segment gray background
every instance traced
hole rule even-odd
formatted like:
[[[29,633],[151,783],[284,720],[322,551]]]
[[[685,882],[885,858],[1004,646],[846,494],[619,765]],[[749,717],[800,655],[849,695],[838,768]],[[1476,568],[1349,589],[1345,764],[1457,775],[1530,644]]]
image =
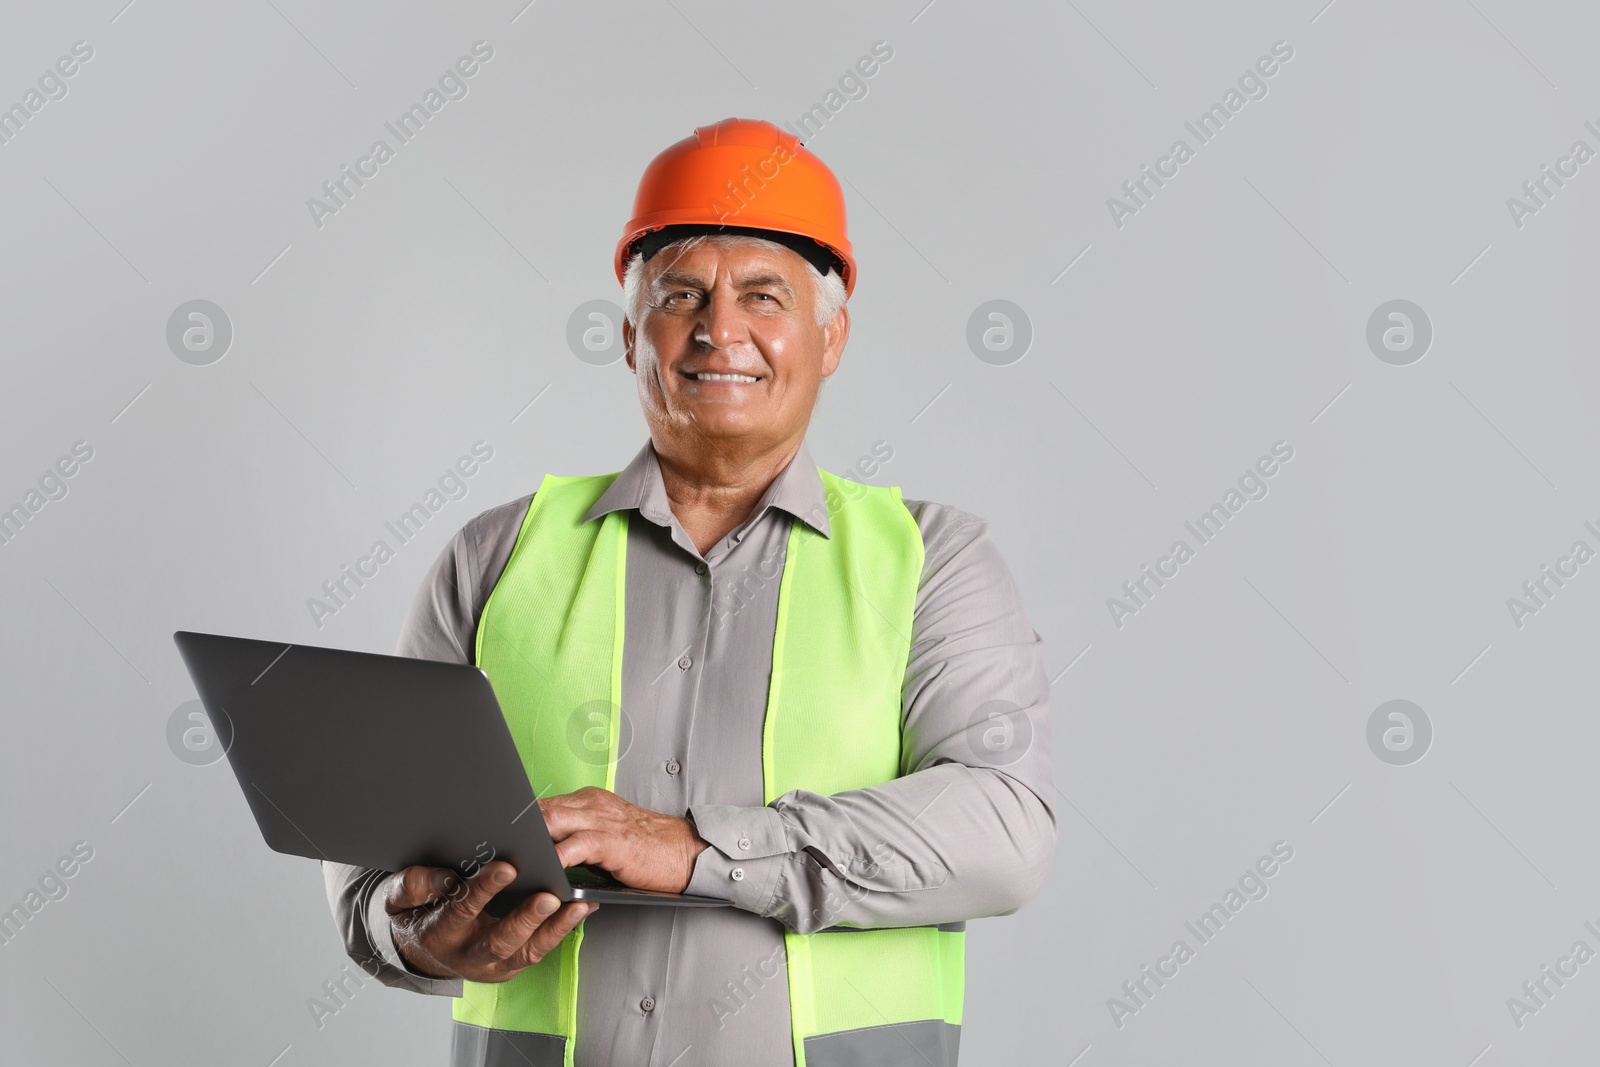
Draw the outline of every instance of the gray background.
[[[861,272],[849,348],[812,421],[817,462],[841,473],[883,439],[895,452],[875,481],[983,515],[1024,590],[1053,684],[1061,836],[1052,883],[1018,915],[973,924],[963,1063],[1494,1064],[1569,1062],[1592,1050],[1600,962],[1591,962],[1519,1030],[1505,1002],[1600,920],[1600,865],[1589,839],[1597,740],[1590,677],[1600,565],[1592,562],[1519,630],[1505,600],[1600,521],[1592,303],[1600,162],[1592,162],[1519,229],[1505,202],[1600,120],[1593,6],[1472,2],[984,5],[965,0],[765,7],[694,0],[586,5],[556,0],[399,5],[109,0],[87,5],[8,5],[0,38],[0,103],[10,104],[80,38],[95,55],[0,153],[0,298],[5,376],[0,505],[10,506],[78,439],[96,454],[0,554],[4,696],[0,905],[10,907],[79,839],[96,855],[0,954],[0,1025],[6,1062],[93,1064],[443,1063],[450,1005],[368,985],[319,1030],[306,1003],[345,964],[313,862],[269,853],[225,764],[192,768],[168,750],[167,719],[194,695],[169,636],[184,627],[388,652],[416,585],[449,536],[476,512],[529,491],[543,474],[618,470],[646,435],[626,366],[581,362],[566,345],[567,316],[584,301],[620,298],[609,259],[645,161],[696,126],[731,115],[796,120],[880,39],[895,55],[809,144],[844,180]],[[338,615],[316,628],[305,603],[480,438],[496,456]],[[304,203],[481,38],[495,57],[342,211],[316,228]],[[1295,457],[1138,615],[1117,628],[1105,604],[1280,439]],[[1135,1016],[1113,1024],[1112,997],[1279,839],[1295,858]],[[1138,214],[1116,227],[1105,204],[1280,39],[1295,56]],[[231,351],[208,367],[180,362],[164,341],[168,315],[195,298],[217,302],[234,325]],[[1416,701],[1435,728],[1426,759],[1392,767],[1367,748],[1367,717],[1395,697]],[[1367,348],[1368,315],[1393,298],[1420,304],[1436,334],[1423,360],[1393,367]],[[990,298],[1023,307],[1035,335],[1024,359],[995,367],[968,349],[967,318]]]

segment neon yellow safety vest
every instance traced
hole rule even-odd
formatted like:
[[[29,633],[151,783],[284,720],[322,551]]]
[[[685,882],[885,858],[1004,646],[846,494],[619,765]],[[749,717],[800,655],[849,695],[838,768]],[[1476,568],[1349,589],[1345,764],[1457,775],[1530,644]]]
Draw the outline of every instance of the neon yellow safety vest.
[[[765,804],[796,788],[827,795],[886,782],[901,775],[902,687],[924,554],[920,532],[897,487],[870,487],[819,470],[828,503],[830,537],[793,520],[780,585],[762,749]],[[584,524],[584,515],[619,474],[543,477],[504,571],[479,620],[475,659],[490,678],[535,792],[542,797],[594,785],[614,790],[621,704],[628,511],[620,510]],[[841,1067],[859,1064],[955,1065],[964,994],[964,932],[927,926],[784,936],[796,1067]],[[553,952],[506,983],[467,983],[453,1005],[455,1061],[573,1066],[576,1040],[581,925]],[[567,739],[573,719],[608,738],[603,761]],[[517,1054],[494,1057],[489,1049],[508,1043]]]

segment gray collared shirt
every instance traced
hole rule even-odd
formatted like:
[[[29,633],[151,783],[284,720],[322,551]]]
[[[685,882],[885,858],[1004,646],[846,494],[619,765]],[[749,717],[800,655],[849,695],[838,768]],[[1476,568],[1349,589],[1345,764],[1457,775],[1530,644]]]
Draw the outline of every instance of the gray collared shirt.
[[[653,444],[647,442],[587,515],[630,509],[624,617],[623,706],[632,737],[616,768],[616,792],[631,803],[691,819],[711,846],[699,856],[686,892],[730,899],[725,910],[606,905],[587,920],[581,951],[577,1067],[786,1064],[793,1062],[782,934],[832,927],[883,927],[937,924],[1012,913],[1043,886],[1056,838],[1045,677],[1039,636],[1028,624],[1018,590],[981,519],[943,504],[907,499],[926,547],[903,691],[902,778],[830,796],[795,790],[764,807],[761,748],[779,586],[790,525],[797,520],[829,535],[823,485],[804,443],[745,521],[702,556],[671,511]],[[455,535],[420,588],[397,645],[398,655],[471,664],[479,615],[508,560],[533,494],[480,514]],[[351,957],[386,984],[430,994],[459,996],[462,982],[421,977],[399,959],[377,886],[386,872],[324,863],[329,901]]]

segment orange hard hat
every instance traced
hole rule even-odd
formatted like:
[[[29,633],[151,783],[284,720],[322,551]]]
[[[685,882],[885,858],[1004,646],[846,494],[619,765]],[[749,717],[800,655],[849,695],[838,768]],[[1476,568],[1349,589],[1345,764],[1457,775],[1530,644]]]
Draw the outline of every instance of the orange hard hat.
[[[841,188],[833,173],[793,135],[765,121],[731,118],[697,130],[664,150],[648,165],[639,183],[632,216],[615,251],[615,271],[620,282],[632,253],[642,252],[647,258],[670,241],[697,234],[747,234],[777,241],[798,252],[825,274],[830,266],[839,271],[848,295],[853,292],[857,270],[847,236],[845,204]]]

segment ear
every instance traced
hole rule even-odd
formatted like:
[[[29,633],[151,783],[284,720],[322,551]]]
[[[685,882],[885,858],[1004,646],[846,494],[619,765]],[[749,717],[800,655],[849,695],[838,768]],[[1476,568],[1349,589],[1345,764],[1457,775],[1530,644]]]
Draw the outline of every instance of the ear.
[[[630,371],[636,374],[635,357],[635,345],[636,335],[632,321],[625,317],[622,330],[625,349],[625,359]]]
[[[822,362],[822,377],[827,378],[835,372],[838,366],[850,332],[850,319],[848,305],[841,307],[824,327],[824,348]]]

